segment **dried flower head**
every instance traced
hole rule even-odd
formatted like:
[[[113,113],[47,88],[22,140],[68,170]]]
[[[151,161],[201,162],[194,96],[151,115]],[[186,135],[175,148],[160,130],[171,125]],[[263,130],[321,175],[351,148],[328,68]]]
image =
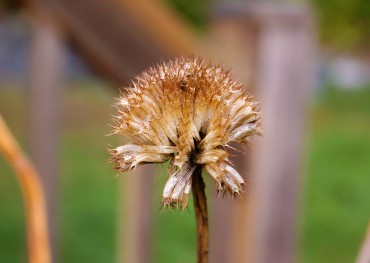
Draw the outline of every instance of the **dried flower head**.
[[[164,188],[162,199],[163,205],[173,207],[178,204],[183,208],[187,206],[188,200],[192,184],[192,175],[197,166],[204,167],[216,182],[219,192],[234,195],[240,193],[244,181],[237,171],[231,165],[226,148],[230,142],[248,143],[250,135],[261,133],[259,113],[257,109],[258,104],[250,93],[243,90],[242,84],[236,81],[229,73],[219,66],[213,66],[198,58],[182,58],[158,65],[141,74],[127,91],[119,98],[117,103],[118,115],[114,117],[114,133],[126,135],[133,142],[110,150],[115,169],[122,172],[135,168],[138,164],[151,163],[161,163],[170,160],[168,171],[168,179]]]

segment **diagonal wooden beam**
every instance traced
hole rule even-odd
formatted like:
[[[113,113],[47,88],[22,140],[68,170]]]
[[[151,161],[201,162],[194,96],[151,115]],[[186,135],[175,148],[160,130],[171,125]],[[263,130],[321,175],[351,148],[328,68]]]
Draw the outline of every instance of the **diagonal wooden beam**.
[[[137,22],[139,26],[145,30],[151,38],[155,39],[173,55],[194,55],[203,53],[199,37],[191,27],[182,19],[180,14],[163,3],[163,1],[153,0],[113,0],[120,4],[122,8],[133,20]]]
[[[25,0],[29,9],[44,9],[55,17],[63,26],[65,32],[75,44],[80,53],[84,56],[97,72],[113,83],[121,85],[128,84],[132,78],[149,66],[162,60],[182,55],[198,54],[202,51],[198,37],[190,27],[172,10],[159,1],[145,0],[132,1],[114,0],[81,0],[77,1],[63,0]]]

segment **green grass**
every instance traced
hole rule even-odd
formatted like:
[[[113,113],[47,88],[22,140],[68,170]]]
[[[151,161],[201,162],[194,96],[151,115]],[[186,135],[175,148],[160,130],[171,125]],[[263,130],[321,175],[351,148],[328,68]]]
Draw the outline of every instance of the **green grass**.
[[[301,220],[301,262],[330,263],[353,262],[363,237],[370,214],[370,89],[348,92],[329,89],[314,107],[310,128],[307,152],[306,172]],[[96,263],[115,262],[117,249],[118,209],[124,202],[117,197],[121,178],[117,179],[108,164],[106,149],[108,144],[117,144],[119,138],[103,136],[109,132],[110,115],[113,110],[110,106],[113,100],[114,94],[100,84],[91,85],[79,83],[63,91],[62,102],[62,136],[60,146],[60,197],[59,210],[60,262],[83,262]],[[184,213],[174,212],[159,213],[159,203],[165,176],[158,176],[155,181],[153,217],[154,225],[153,262],[167,262],[180,263],[195,262],[195,229],[192,208]],[[0,158],[0,262],[12,263],[25,262],[27,257],[23,207],[20,191],[11,170],[2,158]],[[4,89],[0,88],[0,111],[3,115],[18,138],[23,142],[26,135],[25,114],[26,108],[19,89]]]
[[[314,108],[313,119],[309,144],[309,153],[308,168],[305,189],[305,195],[302,219],[302,254],[303,262],[327,263],[331,262],[336,263],[353,262],[363,239],[370,216],[370,89],[349,92],[330,89],[324,94],[323,100]]]

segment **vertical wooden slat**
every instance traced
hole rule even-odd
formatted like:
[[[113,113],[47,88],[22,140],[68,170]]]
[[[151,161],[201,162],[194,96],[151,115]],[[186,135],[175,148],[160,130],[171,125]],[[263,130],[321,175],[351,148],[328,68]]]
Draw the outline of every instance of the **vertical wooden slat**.
[[[151,263],[152,227],[152,203],[154,191],[153,187],[155,175],[155,173],[153,165],[144,165],[136,168],[136,170],[129,174],[123,174],[121,180],[120,192],[121,192],[120,202],[122,205],[120,212],[118,243],[118,263],[134,262],[139,263]]]
[[[213,201],[211,209],[213,210],[209,219],[210,225],[210,247],[209,251],[210,255],[210,262],[215,263],[223,263],[227,262],[229,255],[231,241],[230,238],[231,238],[230,234],[232,222],[231,213],[233,204],[233,200],[227,197],[224,198],[220,197],[216,197],[211,201]],[[211,191],[215,191],[214,189]]]
[[[57,180],[58,168],[57,162],[59,123],[58,105],[60,81],[63,62],[63,42],[57,26],[51,20],[44,17],[38,13],[31,16],[32,34],[29,75],[29,89],[27,98],[27,102],[29,106],[28,116],[29,122],[29,141],[31,157],[40,175],[43,188],[45,192],[47,203],[47,210],[50,233],[50,238],[54,259],[55,253],[55,236],[57,204],[57,191],[58,193]]]
[[[261,102],[263,127],[265,132],[264,136],[258,139],[252,150],[252,160],[251,175],[252,179],[250,213],[253,219],[249,229],[249,255],[245,255],[245,262],[263,263],[261,262],[287,263],[296,262],[297,246],[297,223],[299,208],[302,149],[305,131],[307,102],[309,98],[309,91],[313,83],[313,42],[314,38],[311,15],[308,9],[302,6],[265,4],[255,6],[251,14],[260,27],[258,50],[258,98]]]
[[[234,10],[229,12],[227,11],[233,3],[215,3],[212,22],[210,30],[211,38],[208,40],[212,49],[212,61],[219,61],[227,67],[231,68],[236,77],[244,83],[246,89],[252,90],[255,77],[255,58],[255,44],[256,34],[254,25],[246,22],[245,17],[242,18],[235,14]],[[226,197],[214,197],[211,204],[210,229],[210,262],[215,263],[238,262],[236,251],[239,251],[239,247],[245,245],[240,235],[240,221],[244,222],[245,212],[242,208],[246,199],[248,198],[248,190],[240,196],[233,199]],[[238,150],[231,153],[232,163],[245,180],[249,181],[245,156],[249,156],[249,151],[237,145],[231,145]]]
[[[250,154],[249,150],[244,156],[239,156],[238,165],[239,169],[243,174],[245,181],[246,179],[247,185],[245,192],[240,199],[234,201],[232,212],[230,216],[232,221],[232,226],[229,235],[231,236],[230,240],[228,258],[223,262],[245,262],[246,255],[250,255],[250,247],[249,240],[245,234],[246,228],[250,219],[250,210],[251,198],[250,189],[254,186],[250,184],[250,165],[251,161]]]

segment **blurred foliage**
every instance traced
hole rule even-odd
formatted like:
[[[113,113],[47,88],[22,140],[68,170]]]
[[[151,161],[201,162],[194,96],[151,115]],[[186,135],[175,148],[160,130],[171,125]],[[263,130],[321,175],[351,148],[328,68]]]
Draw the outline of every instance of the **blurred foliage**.
[[[199,30],[203,30],[209,17],[208,11],[210,10],[210,0],[161,0],[164,1],[172,7],[174,8],[186,18],[193,26]]]
[[[318,21],[320,36],[322,44],[327,47],[341,51],[350,52],[370,52],[370,0],[307,0],[313,4]],[[210,5],[213,4],[208,0],[163,0],[178,11],[195,26],[199,29],[204,29],[207,20],[209,16]]]
[[[347,0],[307,0],[313,4],[318,22],[319,32],[322,44],[327,47],[333,49],[346,52],[370,52],[370,0],[355,0],[351,1]],[[213,4],[208,0],[163,0],[178,11],[198,29],[204,29],[206,23],[209,16],[210,5]]]
[[[343,51],[362,52],[370,52],[370,0],[309,0],[315,7],[321,39],[324,45]]]

